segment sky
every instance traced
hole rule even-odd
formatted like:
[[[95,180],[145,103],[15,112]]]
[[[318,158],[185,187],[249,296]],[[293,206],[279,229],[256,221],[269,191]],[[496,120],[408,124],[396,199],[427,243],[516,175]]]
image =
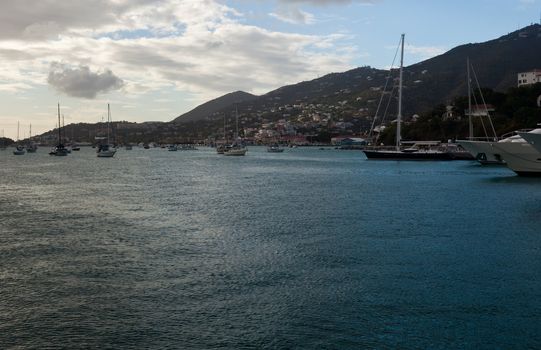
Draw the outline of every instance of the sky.
[[[107,102],[111,104],[112,119],[134,122],[153,121],[169,121],[200,104],[229,92],[241,90],[255,94],[263,94],[284,85],[310,80],[332,72],[341,72],[360,66],[389,67],[402,32],[406,34],[405,64],[409,65],[440,54],[458,45],[486,41],[540,21],[541,0],[213,0],[0,0],[0,135],[17,139],[17,124],[20,124],[19,138],[28,137],[32,123],[32,135],[55,128],[58,102],[66,124],[81,122],[96,123],[106,118]]]

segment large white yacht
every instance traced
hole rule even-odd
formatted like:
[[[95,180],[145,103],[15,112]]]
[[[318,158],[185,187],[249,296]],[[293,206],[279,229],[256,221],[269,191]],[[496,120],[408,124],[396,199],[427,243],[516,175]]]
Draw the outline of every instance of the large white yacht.
[[[521,141],[513,142],[501,142],[493,143],[492,145],[495,150],[495,153],[498,153],[506,163],[509,168],[519,175],[524,176],[541,176],[541,152],[540,152],[518,134]],[[535,134],[541,134],[541,129],[534,129],[528,133]],[[522,131],[521,134],[525,134]]]
[[[493,147],[494,143],[523,143],[527,142],[516,132],[509,134],[503,135],[501,139],[492,141],[482,140],[458,140],[457,142],[472,155],[482,164],[486,165],[491,164],[505,164],[505,162],[498,150]]]

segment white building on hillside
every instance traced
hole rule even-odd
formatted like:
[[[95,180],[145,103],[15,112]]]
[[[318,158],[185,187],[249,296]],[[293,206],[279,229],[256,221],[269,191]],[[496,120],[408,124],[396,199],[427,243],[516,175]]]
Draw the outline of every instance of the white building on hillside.
[[[541,70],[535,70],[528,72],[524,72],[518,73],[518,86],[529,85],[541,82]]]

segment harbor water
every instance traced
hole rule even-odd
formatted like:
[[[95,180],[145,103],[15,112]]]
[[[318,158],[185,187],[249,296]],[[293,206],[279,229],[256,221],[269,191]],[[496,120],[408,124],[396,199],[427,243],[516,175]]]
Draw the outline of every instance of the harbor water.
[[[15,157],[10,150],[0,151],[0,349],[364,349],[541,349],[541,179],[519,177],[504,167],[483,167],[472,161],[440,162],[368,161],[361,152],[311,148],[288,149],[283,153],[267,153],[264,148],[251,147],[245,157],[222,157],[211,148],[179,152],[135,147],[132,151],[119,150],[114,158],[97,158],[94,150],[87,147],[66,157],[51,157],[43,147],[36,153]]]

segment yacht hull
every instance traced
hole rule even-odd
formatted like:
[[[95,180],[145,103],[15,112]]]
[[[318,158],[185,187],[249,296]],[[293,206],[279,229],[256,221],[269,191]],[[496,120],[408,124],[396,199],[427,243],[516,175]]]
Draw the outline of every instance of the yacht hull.
[[[370,150],[362,150],[368,159],[381,160],[428,160],[428,161],[432,160],[447,161],[454,160],[452,154],[445,152],[410,152],[392,151]]]
[[[246,149],[231,149],[225,152],[224,151],[224,156],[245,156],[245,155],[247,151]]]
[[[466,150],[480,163],[484,165],[501,165],[506,164],[499,153],[495,153],[495,149],[491,146],[492,142],[482,141],[459,140],[458,143]]]
[[[528,143],[493,143],[493,147],[500,152],[501,155],[507,166],[516,173],[521,176],[541,176],[541,153],[534,148]]]

